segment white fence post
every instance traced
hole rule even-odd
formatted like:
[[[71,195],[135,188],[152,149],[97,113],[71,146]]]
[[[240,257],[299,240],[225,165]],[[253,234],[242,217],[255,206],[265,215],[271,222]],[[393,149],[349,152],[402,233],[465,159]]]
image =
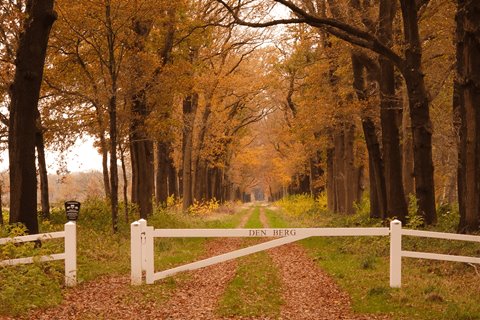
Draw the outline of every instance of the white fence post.
[[[401,263],[402,255],[402,225],[401,221],[397,220],[393,220],[390,224],[390,287],[395,288],[401,288],[401,273],[402,267]]]
[[[146,263],[146,284],[153,284],[154,282],[154,238],[153,233],[154,229],[155,228],[146,226],[144,230],[145,231],[146,243],[145,249],[146,251],[145,255]]]
[[[137,220],[131,224],[131,285],[141,285],[142,281],[142,264],[141,241],[141,227],[139,222]]]
[[[142,272],[145,271],[146,271],[146,241],[145,230],[147,226],[147,221],[143,218],[139,220],[138,221],[140,225],[141,245],[141,268]]]
[[[77,282],[77,266],[76,229],[76,224],[74,221],[70,221],[65,224],[65,236],[64,240],[65,246],[65,285],[68,287],[75,286]]]

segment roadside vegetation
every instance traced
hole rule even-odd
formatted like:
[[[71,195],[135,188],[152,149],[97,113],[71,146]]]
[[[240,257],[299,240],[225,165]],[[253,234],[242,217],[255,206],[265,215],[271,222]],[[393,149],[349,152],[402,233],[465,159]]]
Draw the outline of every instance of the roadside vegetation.
[[[354,311],[361,313],[387,313],[392,315],[394,319],[480,319],[480,307],[478,300],[480,289],[476,284],[480,279],[479,267],[471,264],[402,258],[402,289],[393,289],[389,287],[389,241],[387,237],[341,237],[333,238],[313,237],[301,242],[313,259],[336,280],[339,285],[350,294]],[[326,200],[323,196],[316,199],[306,196],[291,196],[276,202],[283,209],[277,210],[265,210],[270,226],[275,227],[359,227],[383,226],[383,221],[369,218],[368,200],[356,205],[357,213],[353,215],[341,215],[328,213],[326,209]],[[478,256],[480,252],[479,244],[458,241],[427,239],[412,237],[403,237],[403,249],[408,250],[463,255]],[[429,227],[428,230],[455,233],[459,215],[457,209],[453,207],[438,208],[439,220],[435,227]],[[411,202],[409,208],[409,220],[404,228],[420,228],[420,222],[416,214],[415,203]]]

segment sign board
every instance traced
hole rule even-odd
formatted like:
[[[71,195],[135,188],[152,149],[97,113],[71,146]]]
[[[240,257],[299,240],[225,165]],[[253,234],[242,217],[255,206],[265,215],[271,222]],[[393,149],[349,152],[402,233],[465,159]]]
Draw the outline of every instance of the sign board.
[[[65,204],[66,215],[68,220],[71,221],[75,221],[78,219],[78,215],[80,210],[80,202],[76,201],[66,201]]]

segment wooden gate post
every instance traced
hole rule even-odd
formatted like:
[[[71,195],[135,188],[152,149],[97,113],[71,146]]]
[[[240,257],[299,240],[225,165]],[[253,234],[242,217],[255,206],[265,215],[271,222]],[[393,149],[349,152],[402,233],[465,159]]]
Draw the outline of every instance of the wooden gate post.
[[[142,285],[142,264],[141,241],[141,229],[140,224],[137,220],[131,224],[131,285]]]
[[[70,287],[75,286],[77,282],[77,258],[76,237],[76,224],[74,221],[70,221],[65,224],[64,228],[65,234],[64,239],[65,261],[65,286]]]
[[[393,220],[390,224],[390,287],[395,288],[401,288],[401,279],[402,261],[401,263],[402,255],[402,225],[401,221],[397,220]]]

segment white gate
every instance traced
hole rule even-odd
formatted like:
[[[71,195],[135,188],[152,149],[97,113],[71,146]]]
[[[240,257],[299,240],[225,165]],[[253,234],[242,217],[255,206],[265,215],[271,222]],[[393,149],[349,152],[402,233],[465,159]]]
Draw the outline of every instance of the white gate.
[[[389,235],[389,228],[281,228],[259,229],[155,229],[146,225],[146,221],[142,219],[131,224],[131,284],[142,284],[142,271],[145,271],[145,279],[147,284],[151,284],[155,281],[175,274],[184,271],[193,270],[262,251],[293,242],[314,236],[385,236]],[[261,237],[278,238],[269,241],[202,260],[159,272],[154,272],[154,249],[153,244],[154,238],[159,238],[164,238],[181,237]]]
[[[402,251],[401,241],[402,235],[466,241],[480,242],[480,236],[463,235],[447,233],[402,229],[401,221],[395,220],[390,223],[390,228],[280,228],[258,229],[155,229],[147,224],[146,220],[141,219],[131,224],[131,284],[136,285],[142,284],[142,274],[145,270],[145,284],[151,284],[156,281],[183,271],[193,270],[258,252],[314,236],[334,237],[339,236],[390,236],[390,286],[394,288],[401,288],[401,257],[419,258],[474,263],[480,263],[480,258],[408,251]],[[176,238],[201,237],[261,237],[278,238],[266,242],[180,266],[155,273],[154,266],[154,238]]]

